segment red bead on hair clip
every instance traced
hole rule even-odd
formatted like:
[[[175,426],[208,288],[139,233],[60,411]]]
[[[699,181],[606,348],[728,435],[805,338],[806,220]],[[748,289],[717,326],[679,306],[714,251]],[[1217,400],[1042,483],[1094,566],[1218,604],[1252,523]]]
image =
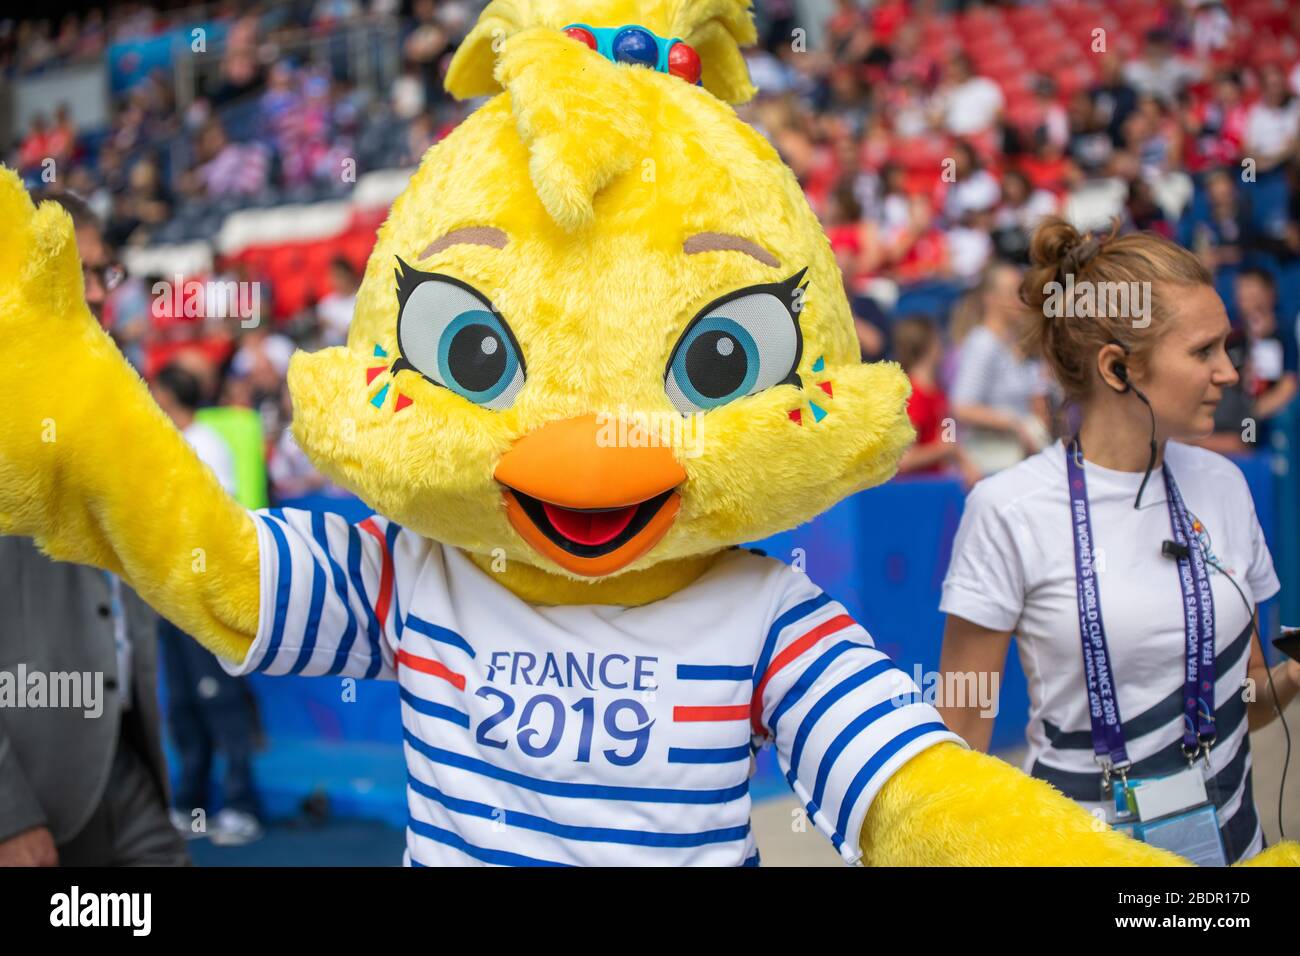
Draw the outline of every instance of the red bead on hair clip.
[[[690,45],[680,41],[675,43],[670,47],[667,58],[668,73],[683,79],[694,86],[700,79],[702,66],[700,58],[696,51]]]

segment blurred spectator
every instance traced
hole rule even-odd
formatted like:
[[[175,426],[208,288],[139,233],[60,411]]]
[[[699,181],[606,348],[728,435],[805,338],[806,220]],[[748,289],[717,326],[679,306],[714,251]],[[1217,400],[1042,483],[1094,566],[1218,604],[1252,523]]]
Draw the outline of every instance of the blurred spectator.
[[[332,260],[330,266],[330,290],[315,306],[320,325],[322,344],[326,346],[345,345],[355,308],[357,292],[360,285],[360,277],[346,258],[339,256]]]
[[[1284,75],[1279,67],[1270,63],[1261,70],[1262,87],[1260,98],[1247,114],[1244,147],[1246,156],[1253,159],[1259,172],[1271,170],[1294,155],[1300,126],[1300,102],[1287,88]]]
[[[1294,330],[1280,325],[1277,319],[1275,282],[1270,274],[1258,268],[1246,268],[1236,275],[1235,292],[1237,316],[1246,337],[1248,350],[1247,375],[1247,392],[1253,400],[1255,417],[1264,420],[1274,417],[1294,400],[1297,392],[1297,347]]]
[[[1091,89],[1090,94],[1095,111],[1097,122],[1107,130],[1114,146],[1119,147],[1124,144],[1123,129],[1129,115],[1137,106],[1137,91],[1125,76],[1124,64],[1117,54],[1111,53],[1102,57],[1100,63],[1100,81]]]
[[[938,328],[932,320],[924,317],[906,317],[895,323],[892,332],[893,356],[908,376],[912,389],[908,404],[908,414],[917,434],[916,443],[907,450],[899,464],[899,474],[920,473],[938,474],[948,470],[958,470],[967,484],[972,485],[981,475],[956,441],[955,424],[948,413],[948,400],[938,382],[938,371],[943,352],[943,343]]]
[[[257,817],[251,762],[255,732],[254,705],[244,679],[227,674],[211,653],[169,621],[159,619],[159,639],[168,681],[168,725],[181,760],[171,822],[187,838],[205,834],[218,845],[238,845],[260,838],[263,830]],[[194,419],[203,395],[199,378],[180,366],[170,365],[161,370],[150,386],[156,401],[228,493],[235,494],[235,461],[227,444],[216,432]],[[214,755],[219,752],[226,762],[222,789],[223,805],[201,829],[193,826],[195,810],[213,811],[210,782]]]
[[[888,240],[888,256],[893,277],[901,283],[933,278],[948,278],[952,273],[947,234],[938,226],[930,200],[924,195],[919,194],[908,197],[908,224],[897,230]]]
[[[936,94],[936,108],[944,129],[954,136],[971,136],[987,132],[998,122],[1004,106],[1004,95],[997,83],[986,77],[975,75],[969,58],[964,54],[958,54],[950,58],[943,80]]]
[[[256,195],[266,187],[268,172],[268,158],[262,145],[254,143],[241,144],[229,141],[220,120],[213,118],[205,126],[200,136],[199,145],[200,164],[195,171],[196,181],[208,197]]]
[[[950,396],[953,416],[962,429],[960,441],[980,474],[990,474],[1035,453],[1048,443],[1047,382],[1040,362],[1026,357],[1019,344],[1026,311],[1019,298],[1020,270],[1006,263],[991,265],[980,287],[973,294],[979,307],[977,325],[965,336]]]
[[[1127,63],[1124,68],[1124,78],[1139,94],[1155,98],[1170,106],[1175,104],[1179,93],[1184,85],[1200,78],[1204,69],[1195,63],[1184,58],[1176,50],[1168,33],[1162,29],[1154,29],[1147,33],[1145,46],[1140,57]]]

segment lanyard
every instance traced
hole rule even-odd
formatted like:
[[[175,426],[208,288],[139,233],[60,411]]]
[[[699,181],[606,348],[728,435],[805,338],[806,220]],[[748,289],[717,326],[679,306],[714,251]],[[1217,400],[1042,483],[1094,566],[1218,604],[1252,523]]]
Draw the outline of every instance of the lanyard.
[[[1094,560],[1095,548],[1081,451],[1077,437],[1065,449],[1068,487],[1070,495],[1080,632],[1095,757],[1107,782],[1112,769],[1122,773],[1130,766],[1103,621]],[[1163,469],[1173,539],[1185,556],[1178,558],[1179,581],[1183,599],[1186,665],[1184,686],[1183,749],[1190,763],[1214,743],[1215,629],[1213,596],[1205,558],[1194,536],[1194,526],[1167,462]]]

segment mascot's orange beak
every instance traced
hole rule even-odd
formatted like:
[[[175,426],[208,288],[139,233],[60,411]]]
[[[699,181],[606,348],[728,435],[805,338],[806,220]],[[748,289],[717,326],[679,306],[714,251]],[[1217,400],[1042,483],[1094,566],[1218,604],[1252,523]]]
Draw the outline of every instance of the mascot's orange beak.
[[[639,558],[663,537],[677,515],[681,499],[676,489],[687,476],[668,446],[630,446],[615,440],[628,431],[590,415],[546,424],[517,440],[496,466],[494,477],[503,485],[507,516],[513,527],[534,549],[572,573],[592,577],[611,574]]]

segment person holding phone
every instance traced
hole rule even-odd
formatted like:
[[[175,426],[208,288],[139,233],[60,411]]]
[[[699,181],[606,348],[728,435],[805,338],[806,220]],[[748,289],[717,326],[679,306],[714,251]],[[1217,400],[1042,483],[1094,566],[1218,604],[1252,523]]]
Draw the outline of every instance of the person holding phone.
[[[1268,671],[1256,633],[1256,606],[1278,592],[1279,584],[1245,479],[1230,460],[1188,443],[1212,432],[1216,405],[1238,376],[1223,348],[1231,326],[1210,274],[1192,253],[1149,233],[1087,237],[1055,218],[1037,229],[1020,297],[1027,306],[1028,348],[1042,355],[1079,414],[1078,431],[974,487],[957,532],[940,608],[948,615],[941,660],[945,688],[953,674],[1001,672],[1014,632],[1032,703],[1024,767],[1115,826],[1201,862],[1231,863],[1260,853],[1264,839],[1253,799],[1248,731],[1269,723],[1300,689],[1300,664],[1287,660]],[[994,720],[986,707],[941,706],[946,723],[976,748],[987,749]],[[1077,298],[1066,304],[1059,293],[1071,287]]]

